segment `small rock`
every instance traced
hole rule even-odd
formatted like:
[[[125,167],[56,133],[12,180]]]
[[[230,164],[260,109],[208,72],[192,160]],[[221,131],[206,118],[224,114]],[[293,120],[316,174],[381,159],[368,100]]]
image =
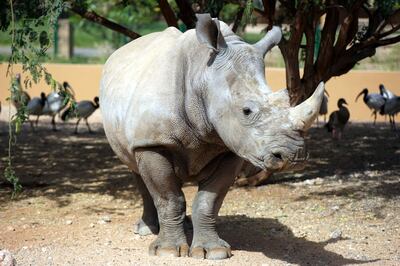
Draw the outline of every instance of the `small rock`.
[[[334,206],[333,206],[330,208],[334,211],[336,211],[340,209],[340,207],[336,205]]]
[[[9,231],[15,231],[15,228],[11,226],[8,226],[7,229]]]
[[[66,223],[66,225],[70,225],[74,222],[71,220],[67,220]]]
[[[12,255],[8,250],[0,250],[0,265],[3,266],[13,266],[17,265],[16,262],[15,258]]]
[[[104,218],[103,216],[101,220],[107,223],[110,223],[111,222],[111,218],[108,216],[104,216]]]
[[[90,223],[89,226],[90,228],[94,228],[95,226],[95,224],[94,223]]]
[[[342,231],[339,229],[337,229],[331,233],[330,236],[331,239],[336,239],[341,238],[342,234]]]

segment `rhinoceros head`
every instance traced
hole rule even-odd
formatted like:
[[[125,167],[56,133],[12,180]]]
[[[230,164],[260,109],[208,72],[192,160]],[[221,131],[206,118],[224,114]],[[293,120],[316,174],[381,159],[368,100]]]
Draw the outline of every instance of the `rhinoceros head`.
[[[270,170],[287,169],[300,165],[308,158],[304,146],[304,133],[311,125],[318,113],[324,92],[324,83],[320,84],[311,97],[296,107],[290,107],[287,90],[283,90],[273,93],[266,83],[263,56],[281,40],[281,31],[277,26],[268,32],[264,38],[254,45],[246,44],[235,35],[225,26],[221,31],[219,21],[207,15],[198,15],[196,33],[198,41],[203,44],[203,49],[209,49],[210,58],[208,59],[203,82],[206,89],[205,97],[208,118],[222,140],[229,149],[258,167]]]

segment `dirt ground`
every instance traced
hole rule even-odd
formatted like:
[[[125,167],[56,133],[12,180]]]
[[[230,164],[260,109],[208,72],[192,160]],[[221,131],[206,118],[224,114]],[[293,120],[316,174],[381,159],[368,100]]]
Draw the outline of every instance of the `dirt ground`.
[[[141,201],[133,179],[127,168],[114,155],[105,138],[98,111],[95,117],[91,118],[96,134],[88,134],[84,125],[80,127],[81,134],[73,135],[73,123],[59,125],[60,131],[52,133],[48,119],[43,119],[37,132],[31,132],[27,123],[18,137],[18,144],[14,151],[14,160],[16,171],[24,187],[23,193],[15,200],[10,200],[11,188],[4,183],[0,183],[0,249],[9,249],[14,255],[19,265],[357,265],[400,265],[400,138],[383,123],[375,127],[370,124],[349,124],[342,142],[332,141],[325,130],[315,127],[310,130],[308,144],[311,156],[309,166],[301,172],[276,175],[269,185],[256,188],[231,188],[223,204],[218,221],[220,236],[232,245],[233,257],[222,261],[197,260],[190,258],[166,258],[152,257],[147,254],[148,246],[155,236],[141,237],[133,234],[133,224],[141,215]],[[4,117],[0,121],[0,172],[5,168],[7,135]],[[190,214],[192,200],[196,192],[195,185],[186,185],[184,189]]]

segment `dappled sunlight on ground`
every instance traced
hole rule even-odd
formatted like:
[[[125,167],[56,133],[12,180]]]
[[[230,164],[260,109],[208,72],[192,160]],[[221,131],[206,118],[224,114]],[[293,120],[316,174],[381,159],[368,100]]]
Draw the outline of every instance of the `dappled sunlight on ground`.
[[[269,185],[256,188],[231,188],[221,209],[218,226],[222,237],[232,245],[234,256],[220,265],[293,265],[344,265],[366,263],[370,265],[399,265],[400,236],[400,138],[385,124],[376,125],[352,123],[347,127],[342,141],[333,141],[325,129],[315,127],[310,130],[307,141],[311,157],[307,168],[301,172],[275,174]],[[83,124],[80,128],[80,135],[72,135],[74,123],[60,124],[58,132],[52,132],[48,118],[44,118],[37,131],[32,133],[28,124],[24,126],[13,152],[15,169],[24,188],[22,193],[16,200],[10,200],[11,187],[0,180],[0,227],[5,231],[0,236],[0,246],[10,249],[16,256],[21,265],[33,264],[37,265],[52,264],[74,265],[84,263],[91,265],[102,265],[109,262],[114,265],[149,264],[160,264],[203,265],[212,263],[188,258],[163,260],[147,256],[147,247],[155,236],[141,237],[133,234],[132,224],[141,216],[141,201],[132,176],[127,167],[122,165],[109,146],[100,123],[94,118],[93,128],[97,134],[89,134]],[[7,127],[5,121],[0,121],[0,171],[4,170],[7,151]],[[184,188],[190,214],[192,201],[198,188],[187,184]],[[110,218],[110,223],[102,220],[106,216]]]

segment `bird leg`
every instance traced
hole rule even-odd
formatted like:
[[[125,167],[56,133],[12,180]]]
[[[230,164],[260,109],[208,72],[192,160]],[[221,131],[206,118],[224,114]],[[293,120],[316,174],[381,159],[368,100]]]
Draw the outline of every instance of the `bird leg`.
[[[377,112],[375,111],[373,111],[374,121],[373,125],[375,126],[377,117]]]
[[[332,138],[335,139],[336,139],[336,130],[334,127],[332,130]]]
[[[29,119],[30,125],[33,132],[35,131],[34,124],[33,126],[33,121]]]
[[[89,133],[94,133],[91,129],[88,122],[87,118],[85,118],[85,120]]]
[[[75,129],[74,134],[78,134],[78,126],[81,119],[80,117],[76,123],[76,125]]]
[[[41,116],[38,115],[36,120],[35,123],[36,128],[38,125],[39,117]]]
[[[338,136],[338,140],[341,140],[342,136],[342,131],[340,130],[337,132]]]
[[[52,121],[51,122],[53,131],[57,131],[55,119],[55,115],[52,116]]]

